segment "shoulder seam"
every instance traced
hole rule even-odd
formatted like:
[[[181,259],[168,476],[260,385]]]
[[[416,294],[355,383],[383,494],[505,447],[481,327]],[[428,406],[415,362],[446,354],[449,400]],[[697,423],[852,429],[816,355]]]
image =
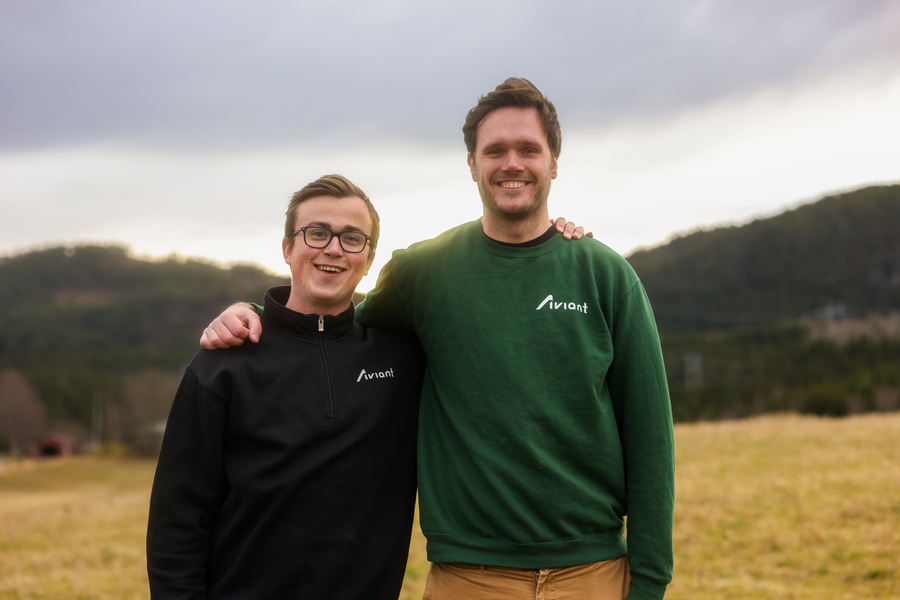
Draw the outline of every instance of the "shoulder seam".
[[[222,404],[222,406],[230,408],[230,402],[211,391],[209,387],[205,385],[203,381],[199,376],[193,369],[191,365],[188,365],[187,369],[197,381],[197,385],[201,388],[204,393],[214,398]]]
[[[621,297],[617,303],[613,308],[614,313],[613,320],[614,324],[617,319],[618,319],[619,309],[625,302],[632,293],[637,287],[642,285],[640,280],[638,277],[633,284],[629,287]]]

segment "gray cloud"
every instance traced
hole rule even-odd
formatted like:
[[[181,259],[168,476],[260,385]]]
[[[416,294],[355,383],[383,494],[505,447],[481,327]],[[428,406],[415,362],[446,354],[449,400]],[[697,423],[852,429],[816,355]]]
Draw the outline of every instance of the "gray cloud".
[[[817,82],[881,78],[900,69],[900,4],[890,0],[806,0],[577,2],[554,6],[544,0],[435,2],[346,0],[331,2],[204,2],[82,0],[74,4],[34,0],[0,3],[0,150],[32,149],[109,141],[147,147],[213,150],[271,146],[326,139],[358,141],[380,137],[457,144],[463,115],[479,96],[510,74],[529,77],[553,98],[564,117],[564,128],[601,127],[623,120],[669,117],[685,110],[765,91],[785,92]]]

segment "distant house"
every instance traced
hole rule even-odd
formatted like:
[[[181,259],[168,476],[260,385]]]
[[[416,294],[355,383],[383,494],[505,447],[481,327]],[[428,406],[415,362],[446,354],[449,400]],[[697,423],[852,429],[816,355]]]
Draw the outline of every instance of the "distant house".
[[[34,457],[68,456],[73,454],[74,439],[72,436],[60,433],[51,433],[35,440],[30,447],[30,454]]]

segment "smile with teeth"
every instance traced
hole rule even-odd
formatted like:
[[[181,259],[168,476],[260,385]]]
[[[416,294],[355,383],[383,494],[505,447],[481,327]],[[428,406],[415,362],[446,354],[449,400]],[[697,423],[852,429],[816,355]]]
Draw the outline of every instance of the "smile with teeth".
[[[517,181],[505,181],[500,183],[501,187],[505,189],[517,189],[525,186],[527,182]]]
[[[316,265],[316,268],[322,271],[338,273],[342,272],[346,269],[327,265]]]

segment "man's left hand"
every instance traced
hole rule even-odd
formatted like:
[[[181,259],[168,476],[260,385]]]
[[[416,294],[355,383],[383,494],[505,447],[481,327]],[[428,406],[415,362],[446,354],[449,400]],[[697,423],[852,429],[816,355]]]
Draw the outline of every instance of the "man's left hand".
[[[565,218],[560,217],[555,222],[550,222],[554,224],[558,232],[562,233],[566,240],[573,239],[579,239],[584,236],[591,238],[593,238],[593,232],[584,233],[584,227],[578,226],[571,222],[567,222]]]

